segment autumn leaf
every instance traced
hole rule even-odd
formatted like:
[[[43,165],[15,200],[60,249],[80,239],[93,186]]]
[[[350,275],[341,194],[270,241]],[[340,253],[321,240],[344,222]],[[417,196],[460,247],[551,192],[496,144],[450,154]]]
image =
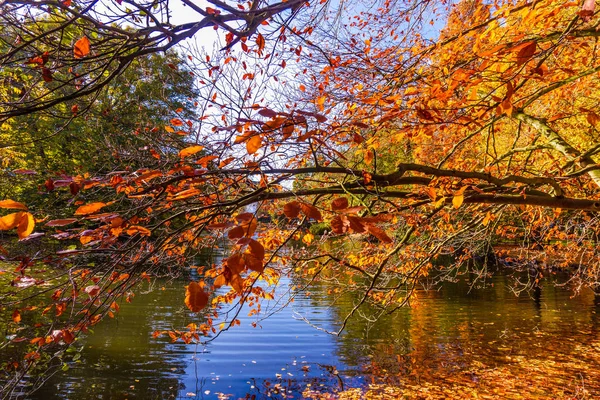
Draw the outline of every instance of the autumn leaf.
[[[245,231],[243,227],[241,226],[236,226],[229,231],[228,234],[229,239],[233,239],[231,240],[238,239],[244,237],[245,233]]]
[[[70,218],[68,219],[60,219],[48,221],[45,225],[51,227],[59,226],[63,226],[71,224],[77,222],[78,220],[74,218]]]
[[[29,236],[33,232],[35,225],[35,220],[32,214],[27,212],[21,212],[22,216],[17,227],[17,232],[19,239],[23,239]]]
[[[341,198],[337,198],[332,201],[331,206],[332,211],[342,210],[343,209],[347,209],[349,205],[348,199],[345,197],[339,197]]]
[[[186,296],[184,302],[188,309],[195,313],[200,311],[207,306],[209,298],[208,294],[203,290],[197,282],[192,282],[186,286]]]
[[[312,205],[305,203],[300,203],[300,207],[303,213],[309,218],[313,219],[317,221],[321,221],[322,217],[320,212],[317,208]]]
[[[386,233],[384,230],[379,227],[375,226],[376,225],[366,224],[365,227],[366,231],[370,234],[374,236],[378,239],[385,243],[392,243],[393,241]]]
[[[136,225],[129,227],[125,232],[129,235],[133,235],[137,233],[138,233],[143,236],[151,236],[151,231],[148,229],[144,227],[137,225]]]
[[[97,285],[91,285],[86,287],[85,287],[84,291],[91,297],[95,297],[100,293],[100,289],[102,289]]]
[[[299,215],[301,209],[300,204],[298,201],[293,201],[284,205],[283,213],[289,218],[297,218]]]
[[[180,158],[184,158],[197,153],[203,150],[205,146],[198,145],[194,145],[196,146],[191,146],[184,149],[179,152],[179,156]]]
[[[74,48],[74,57],[77,58],[82,58],[88,55],[90,51],[90,44],[89,39],[85,36],[83,36],[75,43]]]
[[[258,53],[261,54],[265,46],[265,40],[262,34],[258,33],[257,37],[256,38],[256,43],[258,47]]]
[[[255,153],[261,148],[262,144],[262,140],[260,136],[261,135],[255,135],[248,139],[246,143],[246,148],[249,155],[251,155]]]
[[[12,314],[12,319],[14,323],[20,323],[22,318],[21,319],[21,314],[19,310],[17,309],[15,309]]]
[[[10,230],[18,226],[21,220],[23,212],[17,212],[0,217],[0,231]]]
[[[24,204],[8,199],[0,201],[0,208],[15,209],[24,210],[26,212],[27,208]]]
[[[87,215],[92,214],[109,205],[108,203],[100,202],[93,202],[95,203],[91,203],[84,205],[80,206],[75,212],[75,215]]]
[[[536,42],[532,41],[518,47],[517,58],[517,65],[523,65],[532,58],[536,51],[537,46]]]

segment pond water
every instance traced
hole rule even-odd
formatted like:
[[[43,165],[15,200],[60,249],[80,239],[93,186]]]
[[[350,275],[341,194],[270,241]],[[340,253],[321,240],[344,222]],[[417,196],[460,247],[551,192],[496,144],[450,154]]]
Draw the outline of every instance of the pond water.
[[[386,319],[372,324],[361,318],[353,320],[344,334],[338,337],[316,329],[300,319],[299,314],[325,329],[336,326],[345,310],[329,306],[324,290],[315,289],[310,297],[303,297],[262,322],[255,328],[250,325],[258,320],[242,313],[241,324],[205,346],[172,342],[168,336],[152,337],[155,330],[183,329],[190,322],[201,323],[201,318],[183,307],[184,282],[166,282],[150,291],[140,287],[132,303],[124,303],[116,318],[97,325],[93,333],[75,343],[81,357],[70,368],[51,377],[31,399],[140,399],[301,398],[309,393],[332,392],[375,384],[391,384],[405,395],[429,393],[434,398],[443,398],[444,391],[491,398],[536,398],[581,397],[596,398],[600,396],[600,310],[597,299],[588,291],[570,299],[572,292],[551,286],[544,287],[536,300],[526,294],[516,297],[509,289],[509,281],[500,275],[486,288],[469,290],[467,283],[447,284],[437,291],[419,291],[411,308],[402,309]],[[271,311],[279,308],[277,304],[270,304]]]

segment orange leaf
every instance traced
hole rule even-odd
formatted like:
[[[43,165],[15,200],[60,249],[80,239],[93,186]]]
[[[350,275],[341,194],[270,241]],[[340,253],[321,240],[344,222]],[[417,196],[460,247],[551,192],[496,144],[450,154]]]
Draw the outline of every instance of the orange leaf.
[[[125,231],[129,235],[133,235],[137,233],[138,233],[143,236],[148,236],[152,235],[150,230],[146,228],[141,226],[135,225],[136,226],[132,226]]]
[[[89,54],[90,50],[90,43],[87,37],[84,36],[81,38],[75,43],[74,48],[74,57],[77,58],[82,58]]]
[[[12,317],[13,322],[16,323],[20,323],[21,319],[21,315],[19,310],[17,309],[16,308],[13,312]]]
[[[109,204],[101,202],[93,202],[95,203],[90,203],[79,207],[75,212],[75,215],[85,215],[92,214],[98,211]]]
[[[9,230],[14,228],[18,226],[22,217],[23,212],[16,212],[18,213],[14,213],[6,215],[0,218],[0,231]]]
[[[187,147],[179,152],[179,156],[180,158],[184,158],[197,153],[203,150],[204,146],[197,145],[195,146]]]
[[[17,227],[17,232],[19,239],[25,238],[32,233],[35,226],[35,220],[32,214],[27,212],[22,212],[21,218]]]
[[[8,199],[0,201],[0,208],[15,209],[24,210],[26,212],[27,208],[24,204]]]
[[[246,148],[249,155],[253,154],[261,148],[262,144],[262,140],[260,136],[256,135],[252,137],[246,142]]]
[[[170,120],[170,123],[174,126],[182,126],[183,124],[183,123],[180,119],[176,118],[174,118]]]
[[[207,306],[209,298],[208,294],[203,290],[197,282],[191,282],[186,288],[185,305],[193,312],[198,312]]]
[[[372,163],[374,158],[374,154],[372,150],[368,150],[365,154],[364,161],[367,165],[370,165]]]

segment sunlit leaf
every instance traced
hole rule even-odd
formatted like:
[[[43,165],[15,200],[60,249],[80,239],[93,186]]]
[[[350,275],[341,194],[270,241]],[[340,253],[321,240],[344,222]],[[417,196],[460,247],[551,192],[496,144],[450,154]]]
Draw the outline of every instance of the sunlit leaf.
[[[190,284],[186,286],[186,294],[184,302],[188,309],[195,313],[200,311],[207,306],[209,298],[208,294],[207,294],[197,282],[190,282]]]
[[[82,58],[86,56],[90,53],[90,44],[89,39],[85,36],[83,36],[75,43],[74,48],[74,57],[77,58]]]
[[[197,153],[203,150],[205,146],[198,145],[194,145],[196,146],[191,146],[184,149],[179,152],[179,156],[180,158],[184,158]]]
[[[24,210],[26,212],[27,208],[24,204],[8,199],[0,201],[0,208],[15,209]]]
[[[262,140],[260,135],[255,135],[248,139],[246,143],[246,147],[248,154],[252,155],[253,154],[257,152],[262,146]]]
[[[84,205],[80,206],[75,212],[75,215],[87,215],[92,214],[109,205],[108,203],[100,202],[93,202],[95,203],[91,203]]]

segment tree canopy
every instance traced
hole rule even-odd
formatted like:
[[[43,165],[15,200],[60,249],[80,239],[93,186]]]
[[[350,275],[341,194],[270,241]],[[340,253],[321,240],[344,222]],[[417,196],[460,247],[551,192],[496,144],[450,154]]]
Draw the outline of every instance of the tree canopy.
[[[598,240],[600,200],[598,85],[598,25],[594,2],[522,1],[481,2],[387,1],[365,4],[287,1],[270,4],[261,0],[245,3],[209,0],[206,9],[184,0],[187,9],[199,14],[196,22],[176,24],[168,2],[14,1],[2,3],[0,43],[3,86],[0,109],[7,143],[18,140],[16,127],[45,112],[88,130],[94,113],[110,108],[113,146],[132,156],[133,163],[117,157],[115,167],[71,172],[63,187],[53,187],[66,205],[59,211],[31,206],[7,193],[0,207],[14,210],[0,218],[0,229],[16,233],[24,242],[52,237],[66,244],[57,251],[28,254],[24,245],[5,257],[21,262],[15,271],[6,271],[13,289],[3,300],[3,312],[12,315],[13,328],[23,327],[14,341],[27,344],[24,358],[14,361],[7,373],[16,383],[36,366],[45,349],[70,342],[104,316],[118,312],[120,298],[131,299],[136,281],[197,271],[182,293],[182,300],[191,312],[203,312],[203,322],[181,331],[157,332],[185,342],[211,340],[235,324],[242,305],[251,303],[257,311],[282,276],[294,276],[298,292],[317,284],[330,286],[332,303],[349,291],[361,293],[334,333],[341,334],[347,321],[369,305],[383,315],[407,304],[416,285],[432,285],[470,273],[483,283],[502,264],[518,271],[515,290],[533,288],[548,274],[563,273],[574,289],[600,287]],[[156,84],[128,89],[128,79],[146,79],[140,69],[147,69],[148,80],[175,71],[192,76],[178,82],[199,88],[188,92],[181,87],[152,106]],[[176,45],[213,26],[218,35],[214,51]],[[219,248],[225,253],[208,265],[197,265],[198,256]],[[176,48],[180,55],[146,56]],[[131,141],[131,132],[148,134],[148,139]],[[61,137],[63,129],[45,128]]]

